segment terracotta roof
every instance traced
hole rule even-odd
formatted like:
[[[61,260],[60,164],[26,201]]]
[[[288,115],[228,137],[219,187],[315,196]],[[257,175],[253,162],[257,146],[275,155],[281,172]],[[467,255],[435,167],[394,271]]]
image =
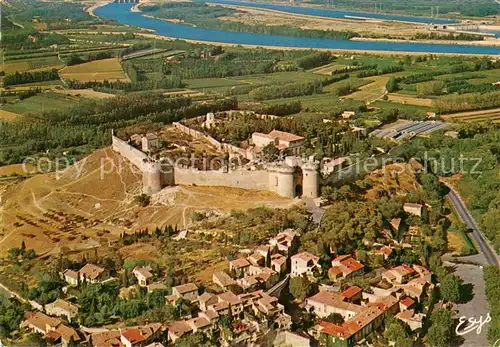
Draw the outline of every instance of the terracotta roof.
[[[93,280],[98,278],[105,270],[105,269],[93,264],[87,264],[78,271],[81,276],[85,276],[86,279],[90,279]]]
[[[400,299],[400,304],[401,303],[408,308],[412,306],[415,302],[414,300],[409,297],[406,297],[401,300]]]
[[[120,332],[116,330],[117,331],[108,331],[99,333],[95,333],[91,335],[92,346],[97,347],[119,347],[122,345],[120,340],[120,336],[121,336]]]
[[[218,280],[223,287],[227,286],[232,285],[236,283],[234,279],[233,279],[226,273],[222,271],[214,271],[212,278],[214,281],[214,279]]]
[[[207,318],[203,317],[196,317],[186,321],[187,324],[197,329],[203,328],[208,326],[211,324],[209,320]]]
[[[129,328],[121,332],[121,336],[128,340],[132,345],[140,343],[146,341],[158,331],[161,329],[162,325],[161,323],[153,323],[144,326]]]
[[[57,300],[51,303],[46,305],[47,308],[47,306],[51,307],[55,307],[69,312],[72,314],[76,314],[78,311],[78,307],[75,305],[74,305],[71,303],[61,299],[57,299]]]
[[[385,246],[383,247],[382,247],[376,251],[376,254],[383,254],[389,256],[393,252],[391,248],[386,246]]]
[[[250,266],[250,264],[247,259],[243,258],[239,258],[232,261],[230,261],[231,266],[236,269],[244,268],[245,267]]]
[[[73,279],[78,280],[78,272],[70,269],[66,269],[63,273],[63,276],[72,278]]]
[[[282,265],[286,263],[287,259],[286,257],[278,253],[271,255],[271,263],[275,263],[279,265]]]
[[[399,229],[401,222],[401,218],[394,218],[392,219],[391,219],[390,223],[392,227],[396,230],[400,230]]]
[[[138,274],[143,277],[147,279],[154,277],[153,276],[152,272],[151,274],[152,269],[151,266],[138,266],[134,268],[133,271],[134,274]]]
[[[230,305],[234,305],[241,304],[241,301],[239,297],[232,292],[228,291],[220,294],[218,294],[219,301],[225,301],[229,303]]]
[[[362,310],[362,306],[352,304],[344,301],[344,297],[337,293],[322,291],[313,296],[306,299],[307,302],[315,302],[345,310],[357,313]]]
[[[337,257],[333,259],[332,263],[335,262],[341,262],[352,257],[352,255],[350,254],[345,254],[347,255],[343,255],[337,256]]]
[[[348,299],[352,298],[353,297],[362,291],[360,287],[356,286],[352,286],[350,287],[341,293],[342,296]]]
[[[360,263],[360,262],[353,258],[349,258],[341,262],[342,265],[346,267],[351,271],[349,272],[354,272],[359,270],[363,268],[364,266],[364,265]]]
[[[311,260],[315,263],[316,263],[319,261],[319,257],[316,256],[308,252],[303,252],[292,256],[291,258],[292,260],[299,259],[303,260],[303,261],[307,262]]]
[[[304,137],[300,136],[290,133],[282,131],[277,130],[273,130],[268,134],[267,135],[271,138],[275,139],[276,138],[281,141],[285,141],[290,142],[295,141],[304,140]]]
[[[172,290],[176,290],[178,293],[183,294],[199,290],[195,283],[187,283],[185,284],[173,287]]]
[[[168,325],[168,331],[174,334],[178,337],[180,337],[192,331],[193,330],[185,321],[181,320],[182,321],[176,321]]]

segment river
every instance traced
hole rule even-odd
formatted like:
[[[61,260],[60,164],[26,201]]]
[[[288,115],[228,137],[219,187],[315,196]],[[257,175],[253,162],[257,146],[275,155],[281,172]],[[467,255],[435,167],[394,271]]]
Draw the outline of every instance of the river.
[[[374,51],[384,51],[430,53],[474,54],[483,55],[500,55],[500,47],[477,45],[455,44],[437,44],[406,42],[362,41],[357,41],[295,37],[239,32],[231,32],[222,30],[201,28],[183,24],[169,22],[143,16],[141,12],[131,12],[132,4],[111,3],[98,8],[93,12],[98,16],[115,20],[123,24],[131,25],[153,30],[159,35],[182,39],[222,43],[249,45],[302,48],[311,48],[341,50]]]

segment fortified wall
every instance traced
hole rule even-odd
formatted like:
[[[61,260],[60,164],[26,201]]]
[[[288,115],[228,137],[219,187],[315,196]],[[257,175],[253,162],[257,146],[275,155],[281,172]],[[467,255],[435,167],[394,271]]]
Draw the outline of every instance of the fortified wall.
[[[155,160],[126,142],[112,135],[112,149],[119,153],[133,164],[143,173],[143,193],[150,195],[158,192],[164,187],[177,184],[184,185],[215,186],[225,186],[246,189],[266,190],[274,192],[282,196],[292,198],[298,196],[313,198],[318,198],[319,182],[318,164],[298,157],[287,157],[284,162],[269,165],[266,169],[252,170],[241,168],[236,169],[203,171],[192,168],[173,166],[166,159]],[[247,151],[229,144],[221,143],[207,135],[178,123],[174,123],[175,127],[195,138],[204,138],[220,151],[225,151],[235,154],[239,154],[247,158]]]

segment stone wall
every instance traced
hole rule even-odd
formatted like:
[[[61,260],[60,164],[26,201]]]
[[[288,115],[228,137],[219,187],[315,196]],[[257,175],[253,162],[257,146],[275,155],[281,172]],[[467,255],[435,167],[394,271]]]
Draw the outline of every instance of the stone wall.
[[[254,159],[253,153],[247,151],[239,147],[226,143],[222,143],[210,136],[194,129],[188,127],[178,122],[174,122],[172,125],[181,131],[197,139],[200,138],[205,140],[208,142],[218,150],[221,151],[226,151],[231,154],[237,154],[243,156],[245,159],[250,160]]]
[[[267,171],[261,170],[252,171],[241,169],[233,170],[225,173],[221,170],[215,171],[199,171],[188,168],[175,168],[174,177],[175,184],[186,185],[213,186],[224,186],[247,189],[265,190],[269,190],[269,175]]]
[[[138,168],[139,170],[144,171],[143,165],[144,159],[147,159],[147,155],[141,151],[133,147],[126,142],[122,140],[115,136],[112,136],[112,147],[114,151],[118,152],[122,156],[128,160]]]

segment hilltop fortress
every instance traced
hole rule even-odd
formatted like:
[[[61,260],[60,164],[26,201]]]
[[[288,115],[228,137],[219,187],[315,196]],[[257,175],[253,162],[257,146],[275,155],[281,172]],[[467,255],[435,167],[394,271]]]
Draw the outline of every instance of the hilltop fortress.
[[[299,197],[318,198],[319,180],[318,163],[295,156],[289,156],[277,163],[268,164],[259,169],[254,166],[243,166],[233,168],[229,165],[225,165],[219,170],[202,170],[186,165],[172,163],[168,158],[154,159],[112,134],[112,148],[129,161],[142,172],[143,193],[149,195],[156,193],[167,186],[178,185],[223,186],[247,189],[265,190],[274,192],[284,197]],[[231,155],[240,155],[246,158],[253,157],[253,153],[229,144],[221,143],[209,136],[175,122],[175,128],[198,138],[202,137],[221,151],[225,151]]]

